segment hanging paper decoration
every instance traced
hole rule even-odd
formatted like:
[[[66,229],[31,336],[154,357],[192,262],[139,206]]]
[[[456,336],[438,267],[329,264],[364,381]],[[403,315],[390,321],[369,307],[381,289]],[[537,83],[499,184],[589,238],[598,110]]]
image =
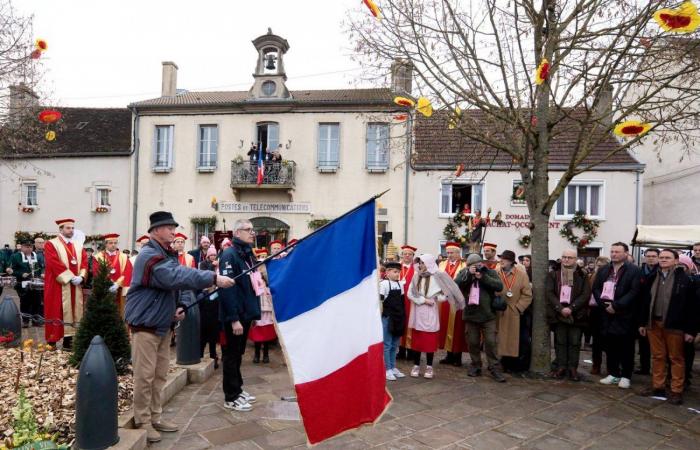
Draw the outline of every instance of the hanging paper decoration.
[[[398,96],[394,98],[394,103],[400,106],[410,107],[414,107],[415,103],[412,99],[405,97]]]
[[[39,52],[43,52],[47,50],[48,49],[48,45],[46,41],[43,39],[36,39],[35,44],[35,49],[41,51]]]
[[[426,117],[431,117],[433,113],[433,109],[429,99],[428,99],[424,97],[420,97],[417,103],[416,110],[422,114]]]
[[[404,121],[408,118],[408,114],[398,114],[393,116],[393,119],[399,122],[403,122]]]
[[[457,106],[454,111],[454,115],[452,117],[449,121],[448,126],[449,129],[453,129],[457,128],[457,124],[460,119],[462,114],[462,110]]]
[[[38,114],[39,121],[45,124],[49,124],[54,123],[61,119],[62,116],[60,112],[55,110],[43,110]]]
[[[56,138],[56,132],[52,130],[50,130],[45,133],[45,139],[50,142],[55,140]]]
[[[652,125],[649,123],[644,123],[639,121],[633,120],[629,120],[621,123],[616,126],[614,130],[615,134],[621,137],[633,137],[640,136],[646,133],[651,129]]]
[[[690,1],[686,1],[675,9],[662,9],[654,13],[653,17],[662,29],[669,32],[678,33],[690,33],[696,30],[700,25],[700,15],[695,5]]]
[[[40,50],[36,49],[31,52],[30,57],[33,59],[38,59],[41,57],[42,53]]]
[[[456,167],[456,171],[454,175],[456,177],[460,177],[463,172],[464,168],[464,164],[458,164]]]
[[[377,19],[381,19],[381,13],[379,8],[373,0],[363,0],[363,2],[370,11],[373,16]]]
[[[548,77],[550,68],[550,64],[547,59],[543,59],[539,65],[536,70],[535,77],[535,85],[539,85],[543,84]]]

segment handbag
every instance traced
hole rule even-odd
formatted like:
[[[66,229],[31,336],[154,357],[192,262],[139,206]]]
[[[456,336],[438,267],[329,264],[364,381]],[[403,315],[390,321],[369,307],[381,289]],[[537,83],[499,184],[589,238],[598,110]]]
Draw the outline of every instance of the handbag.
[[[503,297],[497,295],[493,297],[493,299],[491,303],[491,308],[493,312],[498,312],[505,311],[507,308],[507,303],[503,298]]]

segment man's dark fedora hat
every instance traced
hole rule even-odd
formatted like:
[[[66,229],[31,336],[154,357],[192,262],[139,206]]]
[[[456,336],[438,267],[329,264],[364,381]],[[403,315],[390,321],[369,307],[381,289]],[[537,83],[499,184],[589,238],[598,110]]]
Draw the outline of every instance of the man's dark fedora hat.
[[[516,260],[516,256],[514,252],[510,250],[506,250],[498,257],[501,259],[505,259],[517,264]]]
[[[172,213],[165,211],[159,211],[152,213],[149,217],[150,221],[150,225],[147,232],[151,232],[155,228],[161,226],[166,226],[171,225],[176,227],[179,225],[174,219]]]

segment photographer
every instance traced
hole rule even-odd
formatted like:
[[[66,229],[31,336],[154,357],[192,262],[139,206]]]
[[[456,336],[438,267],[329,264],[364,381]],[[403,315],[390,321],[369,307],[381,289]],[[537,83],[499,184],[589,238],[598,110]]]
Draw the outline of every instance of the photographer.
[[[467,302],[463,312],[463,318],[466,324],[466,336],[468,341],[471,364],[468,370],[468,375],[472,377],[480,376],[482,368],[480,345],[481,336],[483,332],[484,340],[484,347],[488,362],[488,368],[493,378],[499,382],[505,382],[499,363],[497,352],[496,329],[496,314],[491,307],[496,292],[503,290],[503,284],[495,271],[488,268],[483,264],[481,256],[477,254],[470,254],[467,259],[467,267],[459,272],[455,281],[460,288]]]

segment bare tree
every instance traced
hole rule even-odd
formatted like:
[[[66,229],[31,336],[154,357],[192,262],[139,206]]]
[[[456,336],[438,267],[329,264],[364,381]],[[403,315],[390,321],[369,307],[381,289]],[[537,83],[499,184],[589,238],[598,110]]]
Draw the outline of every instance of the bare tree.
[[[545,317],[545,283],[549,253],[548,222],[551,210],[573,177],[604,163],[644,139],[693,139],[697,136],[699,95],[698,83],[699,53],[697,39],[680,39],[660,28],[652,16],[660,8],[677,6],[679,2],[651,0],[383,0],[378,2],[383,18],[378,21],[362,10],[350,11],[346,29],[369,76],[388,72],[388,65],[397,58],[408,61],[414,68],[417,90],[445,110],[446,121],[452,121],[463,137],[508,154],[523,180],[530,219],[533,262],[534,312],[532,372],[547,372],[550,362],[549,333]],[[559,133],[576,130],[562,176],[553,189],[549,189],[550,145]],[[619,141],[603,154],[592,151],[611,137],[615,124],[627,119],[638,119],[653,125],[648,133]],[[545,58],[550,64],[549,74],[541,85],[535,83],[535,70]],[[479,155],[463,154],[467,169]],[[457,108],[479,112],[458,114]]]

